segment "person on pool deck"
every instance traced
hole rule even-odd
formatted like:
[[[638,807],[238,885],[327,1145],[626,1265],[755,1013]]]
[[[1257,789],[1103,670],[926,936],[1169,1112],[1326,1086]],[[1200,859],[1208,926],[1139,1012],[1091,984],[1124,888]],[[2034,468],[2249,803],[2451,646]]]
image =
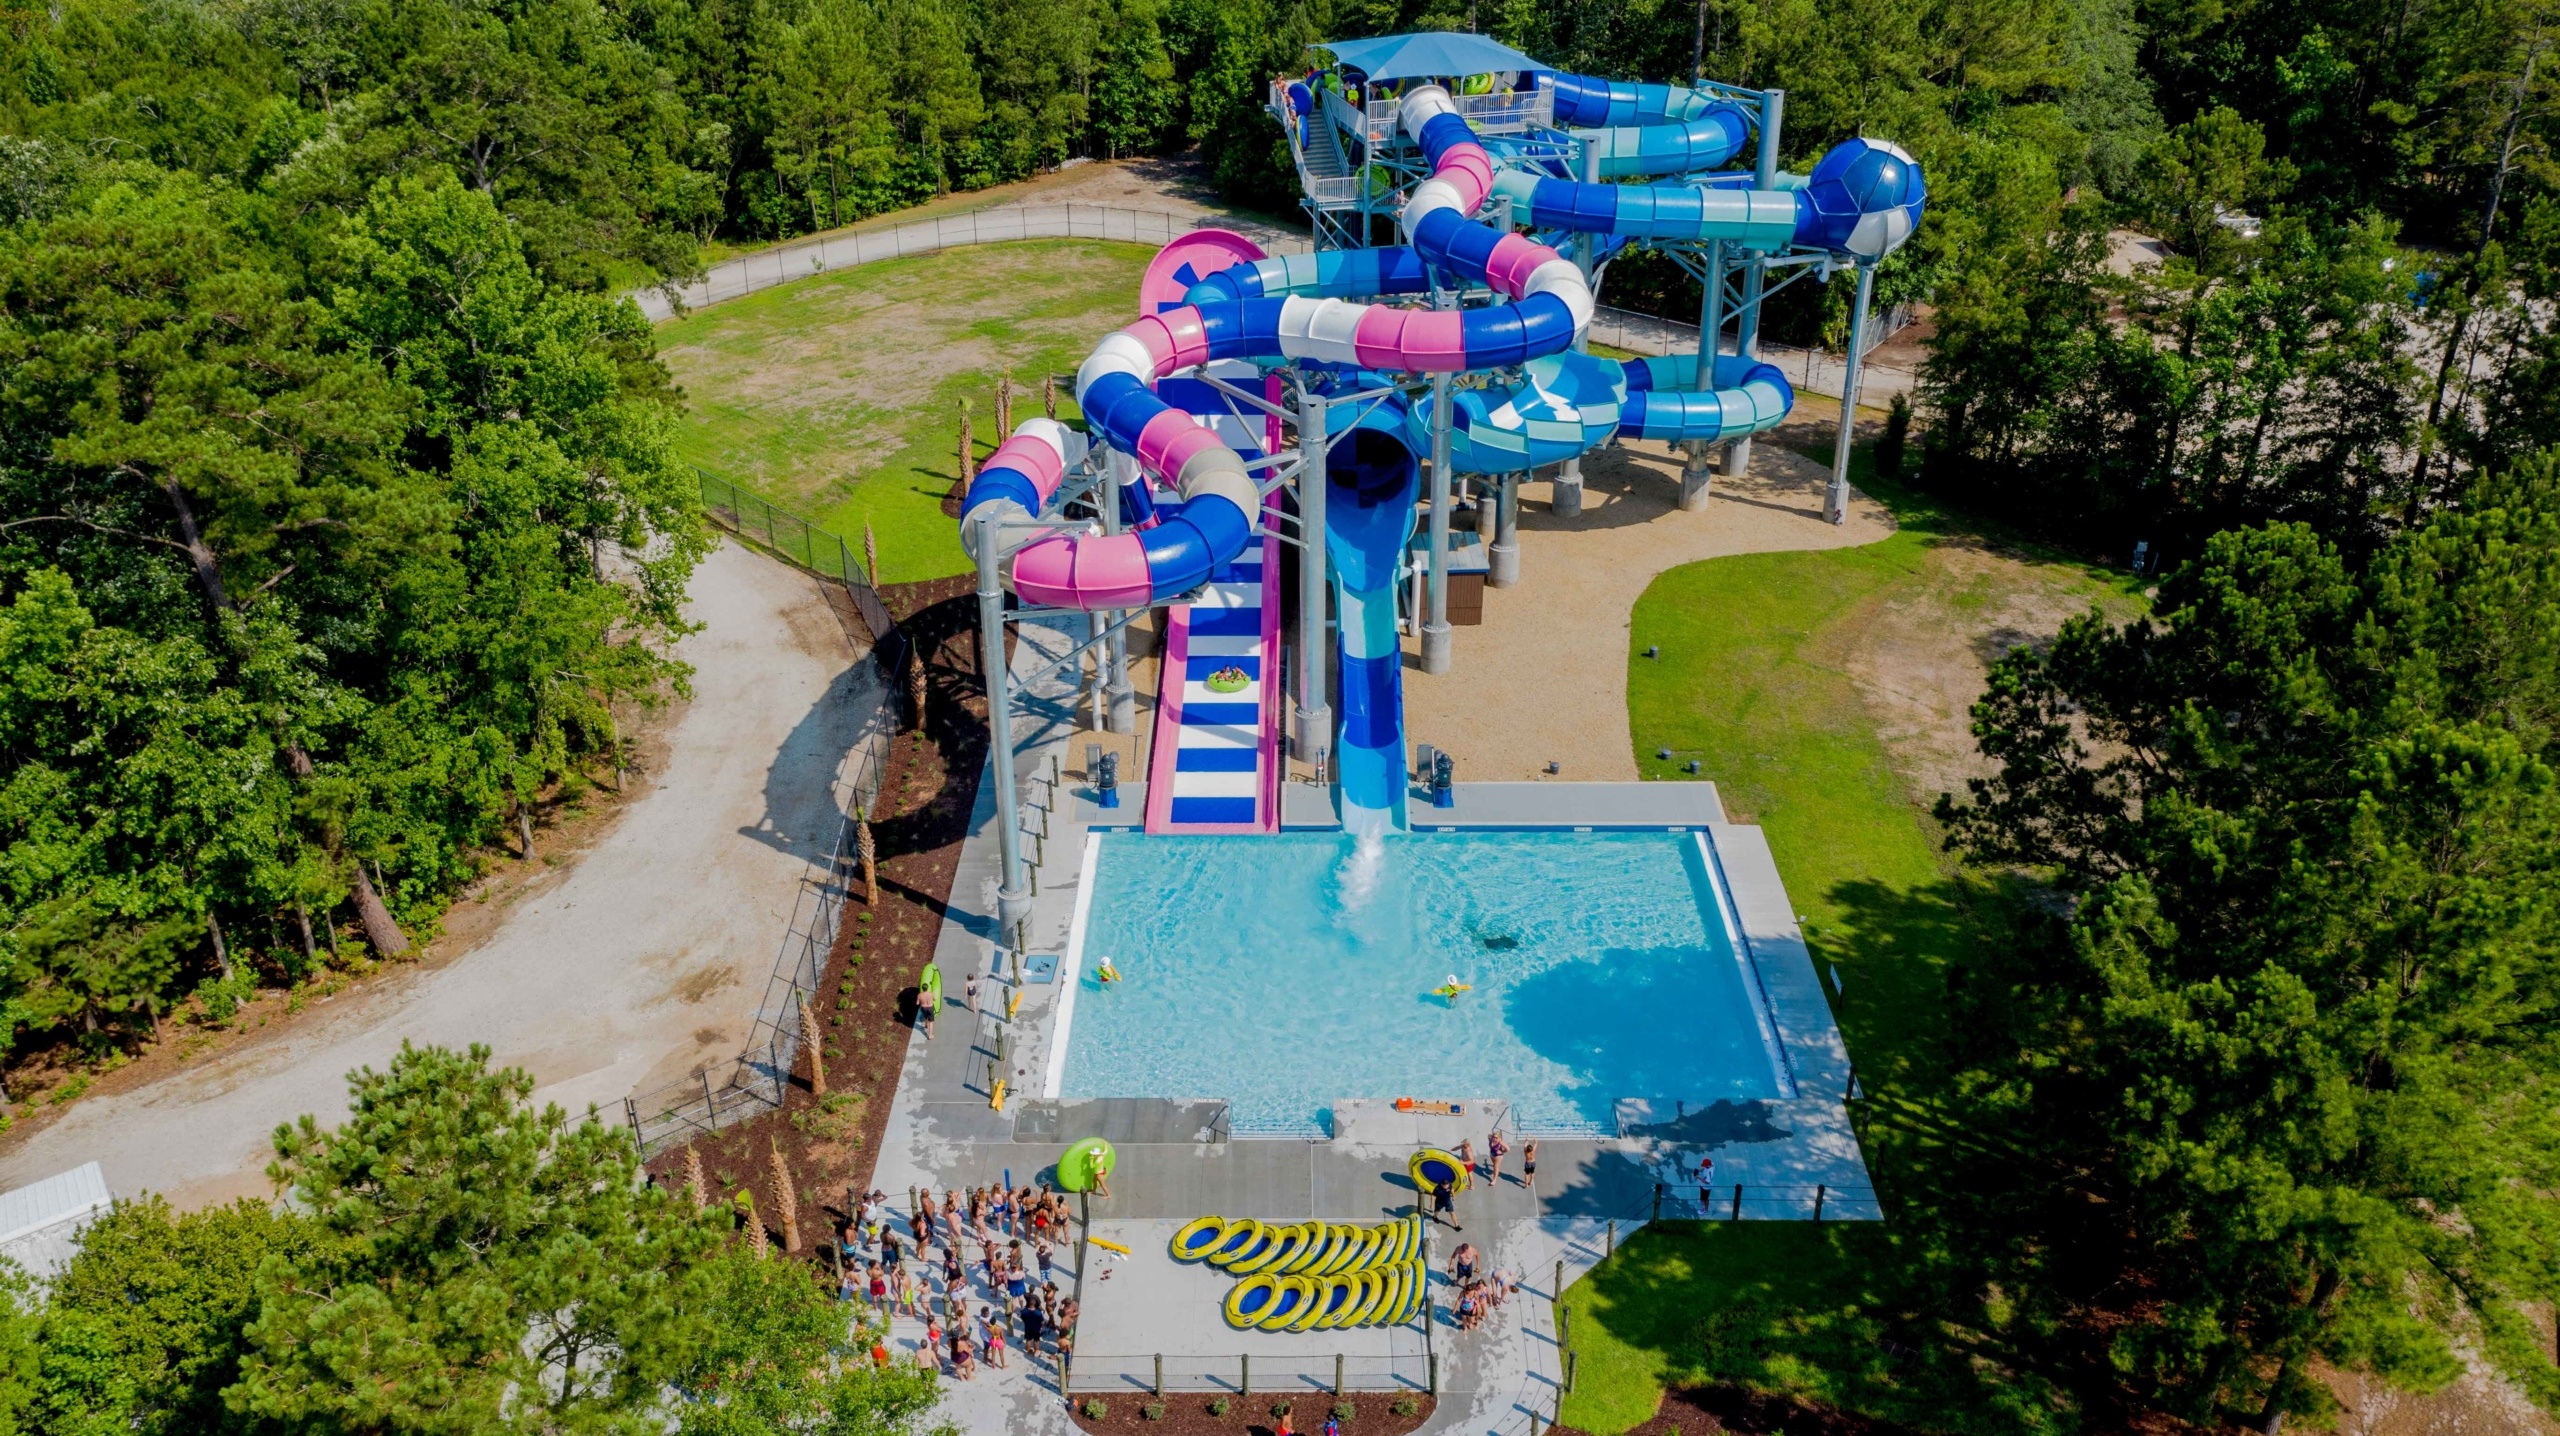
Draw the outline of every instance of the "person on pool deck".
[[[1523,1185],[1534,1191],[1534,1182],[1538,1157],[1538,1143],[1533,1139],[1525,1143],[1522,1150],[1523,1170],[1521,1180]]]
[[[1450,1264],[1451,1279],[1463,1287],[1474,1280],[1480,1255],[1471,1242],[1461,1242],[1452,1254]]]
[[[1463,1231],[1462,1226],[1457,1222],[1454,1212],[1454,1182],[1436,1185],[1431,1193],[1432,1217],[1435,1222],[1445,1218],[1453,1231]]]
[[[1501,1166],[1504,1158],[1510,1150],[1498,1128],[1488,1133],[1487,1151],[1488,1157],[1488,1179],[1491,1184],[1498,1186],[1502,1178]]]
[[[1702,1156],[1696,1170],[1696,1177],[1699,1195],[1699,1202],[1703,1213],[1710,1206],[1712,1182],[1713,1161],[1711,1156]]]

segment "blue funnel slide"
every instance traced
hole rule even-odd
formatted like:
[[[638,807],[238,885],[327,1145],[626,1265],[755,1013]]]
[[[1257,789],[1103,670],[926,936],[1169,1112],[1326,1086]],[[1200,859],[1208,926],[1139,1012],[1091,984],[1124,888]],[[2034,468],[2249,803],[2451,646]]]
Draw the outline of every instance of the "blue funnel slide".
[[[1327,457],[1327,551],[1337,593],[1340,721],[1336,763],[1344,829],[1357,838],[1407,829],[1408,773],[1401,701],[1401,650],[1396,621],[1397,568],[1414,526],[1419,491],[1419,461],[1404,436],[1405,414],[1401,400],[1391,400],[1359,408],[1356,422],[1343,422],[1332,435]],[[1353,405],[1332,412],[1351,421]]]

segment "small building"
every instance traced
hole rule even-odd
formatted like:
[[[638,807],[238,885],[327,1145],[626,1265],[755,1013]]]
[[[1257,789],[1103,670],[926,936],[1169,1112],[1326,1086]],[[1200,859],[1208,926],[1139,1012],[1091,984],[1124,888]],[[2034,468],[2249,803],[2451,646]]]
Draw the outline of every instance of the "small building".
[[[5,1255],[39,1281],[49,1281],[67,1266],[88,1226],[115,1202],[98,1162],[93,1162],[0,1195],[0,1255]]]

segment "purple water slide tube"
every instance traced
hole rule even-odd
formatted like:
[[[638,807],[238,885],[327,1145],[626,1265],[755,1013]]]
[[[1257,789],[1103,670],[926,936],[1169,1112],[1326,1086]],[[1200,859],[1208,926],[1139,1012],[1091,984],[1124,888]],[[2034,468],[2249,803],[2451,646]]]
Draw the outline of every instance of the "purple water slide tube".
[[[1118,534],[1064,533],[1026,545],[1009,560],[1008,583],[1026,601],[1087,610],[1148,606],[1189,592],[1251,540],[1262,496],[1240,457],[1154,391],[1161,378],[1212,360],[1279,356],[1389,371],[1455,372],[1511,365],[1568,348],[1591,317],[1594,296],[1577,266],[1544,245],[1469,220],[1493,186],[1493,165],[1443,88],[1425,85],[1404,97],[1399,117],[1434,169],[1405,205],[1403,223],[1425,261],[1486,285],[1511,302],[1471,310],[1420,310],[1310,296],[1265,297],[1252,263],[1210,277],[1235,297],[1202,300],[1146,317],[1103,339],[1078,371],[1075,393],[1093,435],[1178,491],[1181,505],[1153,527]],[[974,556],[985,518],[1019,522],[1041,513],[1084,454],[1082,438],[1047,420],[1023,424],[981,469],[965,500],[961,537]]]

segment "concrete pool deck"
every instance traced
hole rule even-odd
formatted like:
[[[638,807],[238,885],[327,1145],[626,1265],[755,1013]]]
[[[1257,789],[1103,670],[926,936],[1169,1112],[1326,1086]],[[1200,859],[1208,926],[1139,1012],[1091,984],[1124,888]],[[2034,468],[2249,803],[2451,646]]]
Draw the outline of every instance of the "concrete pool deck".
[[[1072,986],[1028,972],[1018,990],[993,917],[1000,866],[993,785],[982,781],[935,959],[953,1001],[930,1038],[912,1038],[873,1180],[903,1217],[910,1187],[958,1188],[1045,1175],[1068,1139],[1100,1134],[1118,1149],[1110,1199],[1091,1202],[1089,1231],[1132,1247],[1128,1261],[1062,1253],[1059,1281],[1083,1303],[1072,1389],[1133,1393],[1150,1384],[1160,1355],[1169,1388],[1204,1390],[1251,1356],[1255,1389],[1327,1386],[1339,1354],[1354,1385],[1437,1383],[1442,1401],[1428,1431],[1519,1431],[1552,1418],[1559,1369],[1549,1300],[1559,1267],[1568,1283],[1620,1238],[1655,1217],[1872,1220],[1881,1217],[1844,1106],[1850,1065],[1773,862],[1757,828],[1725,823],[1712,783],[1461,785],[1456,809],[1414,808],[1418,827],[1439,811],[1454,825],[1684,827],[1709,832],[1796,1081],[1796,1098],[1652,1109],[1621,1102],[1615,1138],[1541,1141],[1537,1191],[1511,1180],[1461,1196],[1458,1216],[1492,1268],[1523,1274],[1524,1292],[1477,1332],[1456,1332],[1441,1301],[1426,1322],[1403,1328],[1279,1336],[1231,1331],[1213,1306],[1228,1278],[1164,1258],[1173,1226],[1201,1214],[1375,1222],[1410,1208],[1405,1162],[1420,1134],[1348,1109],[1326,1139],[1239,1137],[1224,1125],[1222,1093],[1102,1100],[1023,1100],[1010,1094],[1040,1091]],[[1019,760],[1038,891],[1023,932],[1029,954],[1064,954],[1073,935],[1088,831],[1136,822],[1137,795],[1124,786],[1122,809],[1105,814],[1065,774],[1080,764],[1072,667],[1020,700],[1013,732]],[[971,1431],[1071,1431],[1053,1366],[1016,1360],[1010,1369],[947,1385],[944,1415]],[[1066,627],[1024,622],[1013,665],[1025,673],[1067,647]],[[1291,784],[1290,824],[1328,825],[1324,791]],[[1716,1180],[1705,1212],[1688,1184],[1698,1155],[1713,1155]],[[1452,1237],[1442,1228],[1434,1251],[1435,1293],[1443,1290]],[[982,977],[981,1013],[956,1002],[970,974]],[[901,1319],[893,1344],[911,1350],[921,1327]],[[1009,1093],[1001,1111],[990,1100],[998,1077]]]

